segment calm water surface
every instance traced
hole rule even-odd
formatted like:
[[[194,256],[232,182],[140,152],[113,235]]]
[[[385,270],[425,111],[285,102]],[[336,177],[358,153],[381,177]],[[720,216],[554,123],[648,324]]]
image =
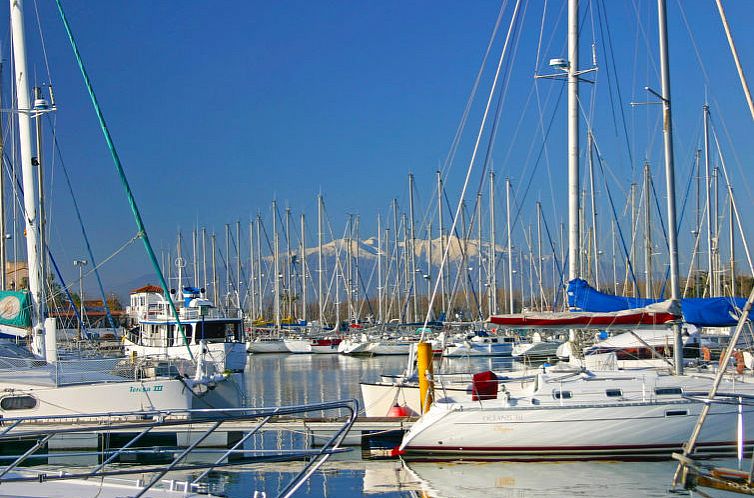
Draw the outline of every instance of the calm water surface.
[[[483,497],[576,496],[602,497],[667,496],[675,466],[674,462],[628,463],[579,462],[575,463],[403,463],[399,461],[363,461],[357,448],[350,452],[333,457],[299,492],[298,496],[317,497],[348,497],[359,496],[392,497],[426,496],[439,497]],[[252,406],[276,406],[319,402],[351,398],[360,399],[359,382],[378,380],[381,373],[400,373],[405,367],[406,357],[355,358],[338,355],[306,355],[272,354],[249,356],[246,378],[249,401]],[[222,475],[225,491],[229,497],[253,496],[254,491],[262,491],[273,497],[301,468],[300,462],[262,466],[254,470]],[[516,367],[510,359],[458,359],[444,364],[444,371],[479,371],[487,369],[506,370]]]

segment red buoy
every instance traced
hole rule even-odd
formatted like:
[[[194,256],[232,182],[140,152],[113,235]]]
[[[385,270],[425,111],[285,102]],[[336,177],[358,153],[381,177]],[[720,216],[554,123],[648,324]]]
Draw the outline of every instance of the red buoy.
[[[408,410],[405,406],[401,406],[396,403],[396,404],[392,406],[388,412],[387,416],[397,418],[403,417],[407,417],[410,415]]]

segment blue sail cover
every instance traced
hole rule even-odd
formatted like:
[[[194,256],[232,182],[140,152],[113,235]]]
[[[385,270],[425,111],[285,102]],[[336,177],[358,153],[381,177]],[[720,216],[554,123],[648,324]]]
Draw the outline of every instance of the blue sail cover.
[[[685,298],[681,300],[682,313],[685,322],[701,327],[730,326],[737,324],[740,313],[746,302],[745,298],[712,297],[714,298]],[[568,283],[568,298],[569,306],[583,311],[598,312],[609,312],[643,307],[663,300],[658,299],[638,298],[611,295],[600,292],[590,286],[584,279],[574,279]]]

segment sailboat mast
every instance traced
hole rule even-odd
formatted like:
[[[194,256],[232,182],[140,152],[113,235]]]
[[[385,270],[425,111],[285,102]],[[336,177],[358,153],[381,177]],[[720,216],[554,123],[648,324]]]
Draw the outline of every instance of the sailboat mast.
[[[477,238],[476,244],[477,252],[477,302],[477,311],[479,320],[483,319],[482,279],[483,265],[482,236],[481,209],[482,199],[481,192],[477,192],[476,208]]]
[[[32,305],[31,321],[37,353],[44,354],[44,346],[36,343],[36,336],[42,333],[44,316],[43,302],[44,301],[39,262],[40,251],[38,238],[37,199],[37,189],[34,166],[32,161],[31,124],[28,77],[26,62],[25,36],[22,0],[10,0],[11,21],[14,58],[19,141],[22,167],[22,180],[24,192],[24,211],[29,288]]]
[[[321,327],[324,326],[323,288],[323,251],[322,208],[322,204],[323,202],[321,193],[318,196],[317,210],[318,216],[317,222],[318,228],[318,317]]]
[[[262,220],[260,214],[257,214],[256,221],[256,258],[257,262],[258,296],[257,302],[258,306],[257,311],[257,317],[261,319],[264,315],[264,300],[263,283],[262,278],[264,273],[262,268],[261,231]]]
[[[709,124],[709,107],[706,103],[703,107],[704,134],[705,178],[706,201],[705,199],[707,234],[707,277],[708,297],[712,297],[714,293],[713,243],[712,225],[711,186],[710,163]]]
[[[383,306],[383,294],[382,249],[381,219],[379,212],[377,215],[377,271],[378,275],[377,279],[378,303],[378,321],[380,324],[384,323]]]
[[[273,278],[274,298],[273,307],[275,326],[278,331],[280,331],[281,325],[280,294],[280,277],[281,277],[279,269],[279,243],[277,225],[277,202],[273,199],[271,208],[272,216],[273,244]]]
[[[672,303],[680,309],[680,288],[678,262],[677,226],[676,211],[673,144],[669,65],[668,56],[666,5],[666,0],[658,0],[658,16],[660,55],[660,62],[662,85],[663,127],[666,179],[667,205],[668,236],[670,272],[670,287]],[[676,322],[673,326],[674,334],[674,353],[675,373],[679,375],[683,374],[683,347],[680,323]]]
[[[513,274],[513,261],[511,229],[511,183],[509,178],[506,178],[506,214],[507,236],[508,268],[508,286],[509,308],[509,313],[514,313]]]
[[[650,164],[645,162],[644,167],[644,238],[645,252],[644,256],[645,276],[645,298],[653,298],[652,281],[652,275],[651,271],[652,263],[651,219],[651,207],[650,198],[651,194],[650,185]]]
[[[42,112],[37,112],[34,119],[36,131],[36,159],[37,176],[39,199],[39,272],[44,296],[44,287],[46,284],[47,268],[46,219],[45,207],[43,158],[42,131]],[[34,103],[33,107],[38,111],[47,106],[42,99],[41,87],[34,87]],[[46,303],[44,299],[40,302],[40,310],[41,316],[45,316],[45,311]]]
[[[578,22],[579,0],[569,0],[568,7],[568,71],[567,78],[568,100],[568,242],[569,280],[579,278],[581,272],[579,263],[580,259],[579,206],[579,79],[578,71],[579,61],[579,26]]]
[[[536,203],[537,215],[537,266],[539,290],[539,310],[542,311],[545,309],[545,303],[544,282],[542,262],[543,261],[542,250],[542,232],[541,228],[542,218],[542,209],[541,202],[537,201]]]
[[[236,225],[236,302],[236,306],[240,311],[241,305],[241,287],[242,283],[241,276],[241,225],[240,220],[237,220]]]
[[[206,292],[208,287],[207,270],[207,260],[206,255],[207,257],[206,238],[206,228],[202,227],[201,231],[202,247],[202,255],[203,263],[202,261],[203,271],[203,286]]]
[[[179,230],[177,237],[177,257],[175,262],[177,269],[177,288],[178,292],[181,292],[183,285],[183,269],[185,265],[184,260],[182,254],[182,236]]]
[[[301,314],[300,319],[306,323],[307,317],[307,272],[305,228],[305,214],[300,214],[300,242],[299,259],[301,279],[301,295],[300,299],[301,303]]]
[[[414,175],[410,172],[408,176],[409,184],[409,205],[410,227],[410,246],[411,278],[412,292],[413,314],[413,321],[419,321],[417,297],[417,278],[416,253],[415,246],[416,242],[415,231],[414,194]]]
[[[445,254],[445,240],[443,220],[443,183],[440,171],[436,171],[437,178],[438,222],[438,227],[440,239],[440,254]],[[441,302],[442,311],[447,313],[446,300],[446,277],[447,271],[441,271],[439,275],[440,276]]]
[[[216,234],[213,232],[211,236],[211,263],[212,277],[213,299],[215,306],[219,306],[219,295],[218,282],[216,260],[217,243],[216,238]]]
[[[735,228],[734,224],[735,208],[731,190],[729,197],[729,235],[730,257],[729,263],[730,267],[731,291],[731,296],[736,297],[736,289],[735,250]]]
[[[424,276],[427,282],[427,315],[433,318],[432,313],[432,292],[431,288],[432,274],[432,222],[429,220],[427,228],[427,250],[426,254],[427,260],[427,270]]]
[[[198,274],[198,248],[197,231],[195,227],[192,231],[192,245],[193,267],[193,285],[199,287],[200,287],[199,279]]]
[[[490,263],[489,272],[490,276],[489,281],[490,285],[488,290],[489,296],[488,313],[492,315],[497,314],[497,283],[496,260],[496,233],[495,210],[495,171],[490,171],[490,197],[489,201],[490,219],[490,248],[489,253]]]
[[[225,275],[226,279],[225,298],[225,304],[226,308],[230,308],[231,284],[230,254],[230,225],[225,223],[225,240],[226,244],[225,259]]]
[[[256,308],[256,282],[257,274],[255,266],[254,243],[254,225],[253,221],[249,221],[249,263],[250,271],[248,289],[250,302],[249,309],[249,316],[253,321]]]
[[[590,129],[588,133],[588,163],[589,171],[590,195],[592,226],[592,244],[594,268],[594,285],[597,290],[600,290],[600,254],[598,242],[597,227],[597,219],[596,196],[594,179],[593,156],[594,152],[593,141],[593,136]]]

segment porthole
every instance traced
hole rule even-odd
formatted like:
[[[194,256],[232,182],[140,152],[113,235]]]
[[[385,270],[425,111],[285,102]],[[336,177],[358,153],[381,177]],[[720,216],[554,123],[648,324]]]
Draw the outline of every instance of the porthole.
[[[14,410],[21,410],[32,409],[37,406],[37,399],[31,396],[26,395],[22,396],[9,396],[5,397],[0,400],[0,408],[7,411]]]
[[[572,397],[572,392],[570,391],[563,391],[557,390],[553,392],[553,395],[555,399],[571,399]]]

